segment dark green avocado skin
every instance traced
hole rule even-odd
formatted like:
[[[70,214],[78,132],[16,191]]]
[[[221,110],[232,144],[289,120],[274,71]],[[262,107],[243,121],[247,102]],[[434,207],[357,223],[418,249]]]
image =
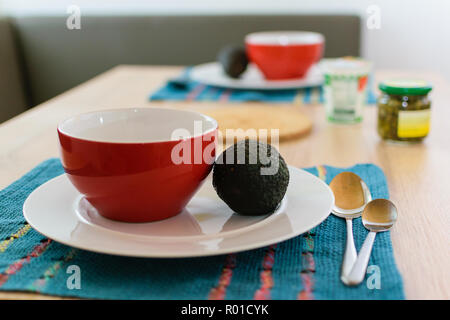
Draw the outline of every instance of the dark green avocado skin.
[[[256,150],[249,148],[249,140],[243,140],[225,150],[219,157],[213,167],[213,185],[219,197],[235,212],[242,215],[248,215],[252,216],[269,214],[274,212],[278,207],[286,192],[289,182],[289,170],[284,160],[275,148],[267,145],[268,156],[272,154],[279,159],[279,168],[275,175],[261,175],[261,167],[270,167],[270,163],[266,165],[262,164],[259,160],[253,164],[249,164],[250,154]],[[245,164],[240,163],[236,163],[238,146],[242,147],[245,143]],[[253,141],[253,143],[258,143],[258,153],[262,143]],[[235,156],[230,157],[231,153]]]
[[[233,78],[237,78],[246,70],[248,63],[248,59],[246,54],[245,49],[237,46],[228,46],[222,49],[221,49],[218,55],[218,60],[222,66],[225,73],[229,76]]]

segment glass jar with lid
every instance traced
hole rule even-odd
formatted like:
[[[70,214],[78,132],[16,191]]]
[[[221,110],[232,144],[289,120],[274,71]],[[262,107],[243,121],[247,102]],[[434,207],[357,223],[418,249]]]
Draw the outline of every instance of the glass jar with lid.
[[[422,141],[428,134],[430,126],[431,104],[427,94],[433,89],[427,82],[420,80],[392,80],[379,83],[379,88],[381,91],[381,95],[378,100],[378,132],[382,139],[386,140],[410,143]]]

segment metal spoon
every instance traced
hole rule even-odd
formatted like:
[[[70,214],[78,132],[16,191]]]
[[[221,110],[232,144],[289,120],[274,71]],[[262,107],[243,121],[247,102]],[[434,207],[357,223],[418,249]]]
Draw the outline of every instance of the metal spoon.
[[[337,216],[346,219],[347,233],[346,247],[343,260],[341,274],[341,280],[345,283],[347,283],[346,278],[351,271],[357,258],[357,253],[354,243],[352,227],[352,219],[360,216],[366,204],[371,201],[371,195],[367,186],[359,176],[351,172],[343,172],[334,177],[330,184],[330,187],[335,197],[335,203],[332,209],[332,213]]]
[[[383,232],[389,230],[393,225],[397,219],[397,210],[395,206],[391,201],[384,199],[376,199],[367,204],[362,215],[362,220],[364,227],[370,231],[365,240],[352,270],[348,276],[347,279],[349,285],[356,285],[362,282],[365,276],[367,267],[375,237],[377,232]]]

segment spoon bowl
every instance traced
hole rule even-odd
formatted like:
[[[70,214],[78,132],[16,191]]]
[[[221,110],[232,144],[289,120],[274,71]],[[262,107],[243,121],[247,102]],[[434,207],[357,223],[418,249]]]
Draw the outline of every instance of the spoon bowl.
[[[376,234],[379,232],[383,232],[388,230],[393,226],[397,219],[397,210],[394,204],[390,201],[386,199],[375,199],[366,205],[362,215],[363,225],[370,231],[365,240],[358,255],[357,259],[350,273],[346,279],[346,283],[350,285],[359,285],[364,279],[366,272]]]
[[[332,213],[337,216],[343,218],[355,218],[361,216],[366,204],[372,200],[371,194],[365,182],[357,175],[351,172],[342,172],[333,178],[333,179],[329,185],[335,197],[335,203],[332,208]]]
[[[367,204],[362,214],[362,221],[365,228],[371,231],[377,232],[381,232],[389,230],[397,220],[397,210],[395,206],[391,201],[384,199],[376,199]]]

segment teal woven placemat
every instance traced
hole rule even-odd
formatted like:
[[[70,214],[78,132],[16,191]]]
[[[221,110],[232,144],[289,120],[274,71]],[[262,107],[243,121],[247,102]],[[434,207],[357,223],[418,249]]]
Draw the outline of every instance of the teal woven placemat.
[[[210,101],[233,102],[260,101],[259,102],[281,103],[314,104],[324,104],[324,91],[322,86],[302,88],[298,89],[268,90],[232,89],[206,85],[200,83],[189,79],[188,74],[191,68],[187,68],[182,74],[183,85],[179,85],[179,81],[170,80],[160,88],[150,94],[149,99],[152,101],[166,100],[179,101]],[[372,77],[370,77],[368,86],[366,102],[370,105],[376,103],[376,97],[373,90]]]
[[[404,299],[402,279],[395,265],[389,232],[378,234],[369,264],[371,272],[360,286],[351,288],[345,286],[338,280],[346,235],[344,220],[331,216],[316,228],[305,234],[269,247],[233,254],[199,258],[179,259],[154,259],[130,258],[99,254],[72,248],[43,237],[26,223],[22,214],[22,206],[28,195],[37,187],[52,178],[63,173],[59,159],[51,159],[42,163],[16,182],[0,192],[0,290],[23,290],[55,295],[111,299]],[[305,169],[329,182],[335,175],[344,170],[350,170],[361,176],[367,183],[374,198],[388,198],[388,191],[384,174],[376,165],[362,164],[349,168],[339,168],[324,166]],[[357,218],[354,222],[354,233],[356,245],[359,250],[367,233]],[[73,275],[79,275],[76,281]]]

